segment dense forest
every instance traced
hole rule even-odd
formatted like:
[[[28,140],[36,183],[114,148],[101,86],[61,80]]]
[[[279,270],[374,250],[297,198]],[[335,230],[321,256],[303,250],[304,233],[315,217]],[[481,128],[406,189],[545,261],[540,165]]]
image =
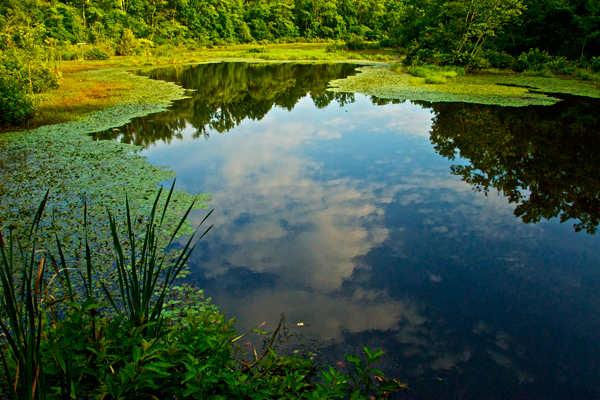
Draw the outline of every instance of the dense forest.
[[[302,39],[347,39],[354,36],[373,41],[391,38],[388,42],[408,48],[418,46],[422,49],[441,50],[474,56],[492,50],[515,56],[534,48],[571,59],[598,56],[600,52],[600,3],[596,0],[300,0],[22,0],[1,0],[0,5],[0,47],[3,51],[12,46],[28,46],[28,41],[37,40],[48,45],[61,44],[118,42],[129,29],[135,37],[156,43],[197,44],[204,45],[242,43],[257,41],[292,41]]]

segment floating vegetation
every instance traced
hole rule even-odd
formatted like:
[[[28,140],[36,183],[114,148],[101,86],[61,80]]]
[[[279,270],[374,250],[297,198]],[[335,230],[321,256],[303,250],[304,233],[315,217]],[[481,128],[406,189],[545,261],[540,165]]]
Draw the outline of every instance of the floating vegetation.
[[[184,90],[175,84],[152,80],[120,70],[85,71],[87,78],[102,80],[106,79],[127,81],[132,87],[122,104],[91,114],[79,121],[42,127],[34,130],[5,134],[0,137],[0,216],[0,230],[5,231],[10,228],[20,231],[29,226],[37,208],[46,191],[50,191],[46,209],[40,224],[41,246],[53,246],[55,232],[60,232],[69,258],[81,260],[82,227],[84,218],[83,205],[87,204],[88,214],[96,219],[87,219],[91,243],[97,254],[106,254],[108,260],[112,259],[108,252],[110,237],[99,232],[109,232],[106,214],[108,209],[114,214],[124,213],[122,205],[127,192],[136,225],[142,228],[145,222],[144,218],[158,189],[158,183],[173,178],[175,173],[164,168],[149,164],[147,159],[136,153],[141,147],[110,141],[93,141],[89,133],[105,130],[123,125],[133,118],[166,110],[172,100],[183,98]],[[181,191],[175,191],[171,200],[172,208],[167,217],[166,230],[170,230],[181,215],[185,204],[190,204],[193,197]],[[201,194],[197,208],[204,207],[203,202],[209,200],[209,196]],[[189,233],[192,227],[188,222],[182,233]]]
[[[382,64],[362,67],[357,69],[362,73],[343,79],[332,81],[330,90],[337,92],[350,92],[401,100],[417,100],[433,102],[463,102],[494,105],[519,107],[531,105],[551,105],[561,100],[546,93],[561,93],[600,98],[600,91],[595,84],[574,79],[525,76],[518,74],[488,74],[460,76],[450,79],[443,85],[436,84],[432,85],[427,83],[425,78],[414,77],[408,74],[395,72],[386,65]]]

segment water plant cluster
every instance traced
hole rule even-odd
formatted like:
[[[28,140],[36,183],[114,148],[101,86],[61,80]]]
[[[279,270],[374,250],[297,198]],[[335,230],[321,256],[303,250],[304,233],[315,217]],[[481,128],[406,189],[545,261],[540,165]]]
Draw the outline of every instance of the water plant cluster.
[[[389,99],[436,102],[462,102],[517,107],[532,105],[551,105],[560,101],[560,96],[553,96],[552,93],[571,94],[596,98],[600,97],[600,91],[595,83],[569,77],[554,77],[550,79],[546,77],[512,73],[504,71],[495,71],[491,73],[478,73],[446,79],[446,84],[425,84],[424,78],[415,77],[407,73],[402,73],[408,69],[399,65],[391,70],[388,66],[373,66],[358,67],[359,74],[332,81],[330,90],[337,92],[360,93]],[[425,71],[435,71],[437,67],[425,67]]]
[[[383,352],[364,348],[365,359],[348,355],[349,371],[344,374],[331,367],[318,371],[310,358],[278,356],[272,347],[282,321],[263,352],[249,361],[243,361],[232,323],[203,299],[202,293],[189,287],[173,286],[197,242],[192,235],[177,253],[166,251],[173,242],[193,206],[189,207],[173,232],[165,232],[164,222],[173,192],[172,187],[161,206],[159,191],[146,220],[146,230],[140,237],[136,236],[128,200],[123,222],[108,212],[113,246],[114,285],[110,285],[97,271],[96,258],[88,243],[87,221],[84,247],[85,268],[73,267],[65,256],[58,234],[53,248],[38,248],[36,238],[48,199],[48,192],[37,210],[27,234],[21,236],[11,229],[6,235],[0,235],[0,327],[2,334],[0,390],[5,399],[126,399],[135,398],[222,399],[227,398],[284,399],[387,398],[392,394],[406,388],[406,384],[388,378],[371,365],[379,360]]]

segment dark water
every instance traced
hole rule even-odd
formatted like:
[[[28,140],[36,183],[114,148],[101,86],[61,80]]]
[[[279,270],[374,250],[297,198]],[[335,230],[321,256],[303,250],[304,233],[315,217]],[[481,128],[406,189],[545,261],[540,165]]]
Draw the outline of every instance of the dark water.
[[[213,229],[193,256],[192,277],[225,313],[235,317],[240,332],[264,322],[272,329],[284,311],[290,332],[304,335],[304,345],[333,363],[362,344],[387,350],[383,367],[389,374],[408,382],[410,390],[402,399],[600,399],[600,243],[594,234],[600,213],[600,101],[569,96],[553,107],[506,108],[452,103],[425,104],[401,103],[355,95],[327,93],[327,81],[353,73],[354,66],[214,64],[191,68],[156,70],[151,76],[177,82],[194,89],[193,98],[177,102],[170,111],[136,120],[118,132],[105,132],[97,137],[117,139],[146,146],[143,153],[152,162],[176,170],[180,190],[213,193]],[[260,339],[248,336],[254,347]]]

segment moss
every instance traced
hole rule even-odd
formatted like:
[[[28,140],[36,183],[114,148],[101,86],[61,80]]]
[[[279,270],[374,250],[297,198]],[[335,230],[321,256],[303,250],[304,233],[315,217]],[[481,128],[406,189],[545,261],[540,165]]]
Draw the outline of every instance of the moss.
[[[561,100],[544,93],[561,93],[600,98],[600,91],[594,83],[581,81],[571,78],[551,78],[528,76],[517,74],[473,74],[466,76],[453,78],[443,85],[426,85],[425,79],[413,77],[407,74],[392,71],[387,65],[381,64],[362,67],[358,69],[361,73],[347,78],[331,82],[333,91],[359,93],[385,98],[404,100],[417,100],[435,102],[464,102],[505,106],[550,105]]]

